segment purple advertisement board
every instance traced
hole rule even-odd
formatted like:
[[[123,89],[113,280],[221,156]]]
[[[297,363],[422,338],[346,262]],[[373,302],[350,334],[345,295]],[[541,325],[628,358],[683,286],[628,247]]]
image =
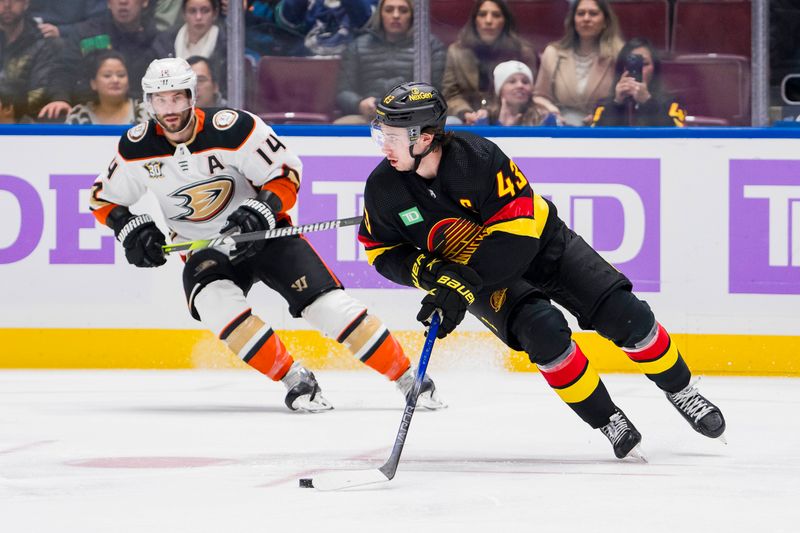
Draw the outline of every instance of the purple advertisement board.
[[[519,158],[514,160],[526,175],[538,193],[549,198],[556,204],[561,218],[634,282],[635,291],[656,292],[660,290],[660,164],[658,159],[582,158]],[[363,189],[366,178],[379,161],[379,157],[350,157],[308,156],[303,158],[305,182],[300,192],[299,222],[304,223],[348,217],[361,213],[363,208]],[[342,228],[336,231],[308,235],[309,239],[346,286],[358,288],[398,287],[381,277],[367,264],[356,238],[356,228]]]
[[[729,292],[734,293],[767,294],[800,294],[800,161],[782,160],[731,160],[729,190]]]

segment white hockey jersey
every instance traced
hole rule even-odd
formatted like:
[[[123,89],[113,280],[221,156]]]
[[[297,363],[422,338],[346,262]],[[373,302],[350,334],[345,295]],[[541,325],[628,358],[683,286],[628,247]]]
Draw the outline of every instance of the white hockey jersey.
[[[155,121],[137,124],[121,137],[116,155],[106,171],[98,176],[91,193],[90,208],[101,223],[116,206],[132,206],[149,190],[154,192],[175,242],[217,237],[228,216],[248,198],[254,198],[264,185],[271,191],[274,184],[286,210],[294,203],[301,179],[302,165],[298,157],[286,147],[272,129],[257,117],[245,111],[229,109],[210,109],[206,111],[198,108],[195,112],[197,118],[194,135],[189,141],[177,145],[169,141]]]

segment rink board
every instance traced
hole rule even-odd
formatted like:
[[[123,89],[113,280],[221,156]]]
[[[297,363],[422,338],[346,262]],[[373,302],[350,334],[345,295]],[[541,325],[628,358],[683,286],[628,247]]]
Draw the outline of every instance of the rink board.
[[[800,375],[800,177],[800,133],[770,130],[613,131],[539,129],[513,130],[518,137],[493,137],[496,142],[512,157],[539,193],[553,199],[561,217],[634,282],[636,292],[651,305],[695,370],[706,373]],[[96,226],[85,199],[94,176],[112,160],[119,128],[41,129],[20,130],[0,128],[0,277],[4,303],[0,308],[0,368],[209,368],[242,365],[186,313],[178,259],[157,270],[129,267],[110,230]],[[304,160],[304,182],[294,216],[301,223],[353,216],[361,212],[364,179],[379,160],[364,127],[348,129],[285,127],[278,131]],[[380,277],[368,266],[355,238],[355,227],[308,237],[348,288],[396,331],[412,357],[422,344],[415,318],[420,293],[393,285]],[[308,324],[290,317],[283,301],[267,290],[253,290],[253,308],[275,327],[296,355],[317,368],[360,368],[337,345],[308,330]],[[485,360],[511,370],[531,370],[526,357],[505,349],[471,317],[437,352],[439,365],[463,365],[465,360]],[[592,333],[575,334],[597,366],[608,371],[633,371],[632,364],[615,348]],[[133,211],[151,209],[155,203],[147,197]]]

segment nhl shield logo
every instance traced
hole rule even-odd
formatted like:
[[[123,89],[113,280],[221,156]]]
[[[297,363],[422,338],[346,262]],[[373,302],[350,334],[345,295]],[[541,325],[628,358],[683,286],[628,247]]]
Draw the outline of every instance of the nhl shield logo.
[[[148,172],[149,178],[154,179],[164,178],[162,171],[163,163],[160,161],[151,161],[143,165]]]

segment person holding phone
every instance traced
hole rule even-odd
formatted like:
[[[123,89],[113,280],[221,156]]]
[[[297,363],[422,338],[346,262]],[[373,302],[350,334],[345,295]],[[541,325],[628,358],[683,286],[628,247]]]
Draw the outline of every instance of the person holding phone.
[[[661,63],[653,46],[646,38],[635,38],[628,41],[619,52],[616,64],[616,83],[611,95],[597,106],[593,115],[592,126],[665,126],[684,127],[686,113],[682,106],[663,89],[660,75]]]

